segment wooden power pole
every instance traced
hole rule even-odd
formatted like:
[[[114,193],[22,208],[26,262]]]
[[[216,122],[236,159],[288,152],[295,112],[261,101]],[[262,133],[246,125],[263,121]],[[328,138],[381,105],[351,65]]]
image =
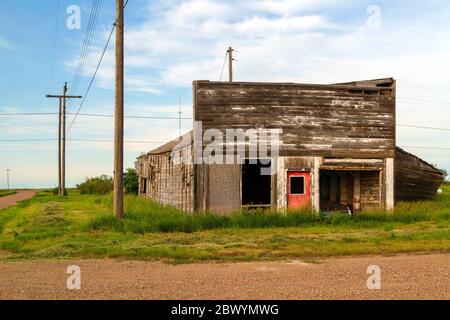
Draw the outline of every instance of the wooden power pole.
[[[11,169],[6,169],[7,177],[7,190],[11,189],[10,188],[9,175],[9,171],[10,173]]]
[[[82,98],[82,96],[67,96],[67,81],[63,88],[63,95],[46,95],[47,98],[59,98],[59,112],[58,135],[58,196],[65,196],[65,157],[66,135],[66,99]]]
[[[62,107],[63,111],[62,120],[62,138],[61,159],[61,193],[64,197],[65,193],[65,166],[66,160],[65,162],[66,141],[66,117],[67,113],[66,108],[67,84],[67,82],[66,81],[63,88],[63,97],[62,102],[63,106]]]
[[[228,60],[229,74],[229,82],[232,82],[233,80],[233,51],[235,51],[231,48],[233,47],[229,47],[228,51],[227,49],[228,56],[229,62]]]
[[[124,0],[116,0],[116,48],[115,52],[116,56],[115,67],[115,117],[114,140],[114,196],[113,203],[114,214],[118,219],[122,218],[124,214],[123,207],[123,147],[124,117]]]

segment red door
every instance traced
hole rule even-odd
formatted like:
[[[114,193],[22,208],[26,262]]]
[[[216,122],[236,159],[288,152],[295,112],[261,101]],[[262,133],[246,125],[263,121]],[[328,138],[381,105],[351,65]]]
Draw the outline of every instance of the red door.
[[[303,171],[287,171],[287,200],[289,209],[297,209],[306,206],[310,205],[310,173]]]

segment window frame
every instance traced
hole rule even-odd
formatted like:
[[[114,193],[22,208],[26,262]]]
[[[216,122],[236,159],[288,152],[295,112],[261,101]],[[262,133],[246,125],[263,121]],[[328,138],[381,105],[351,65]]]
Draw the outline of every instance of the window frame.
[[[292,174],[289,178],[289,195],[298,195],[296,196],[305,195],[306,193],[306,187],[305,183],[306,181],[305,176],[293,175]],[[292,178],[301,178],[303,181],[303,193],[292,193]]]

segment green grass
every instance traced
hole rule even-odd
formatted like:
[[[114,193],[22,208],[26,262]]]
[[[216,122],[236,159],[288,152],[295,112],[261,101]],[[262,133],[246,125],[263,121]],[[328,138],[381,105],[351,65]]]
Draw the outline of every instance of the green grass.
[[[339,215],[327,217],[306,212],[289,212],[283,214],[271,211],[248,211],[225,216],[210,214],[186,214],[174,208],[160,205],[146,199],[129,196],[125,198],[125,218],[119,221],[112,216],[112,200],[110,196],[81,195],[70,189],[68,197],[60,198],[48,191],[40,192],[32,199],[24,201],[13,207],[0,211],[0,259],[96,258],[115,258],[161,260],[172,262],[213,261],[239,261],[301,258],[314,260],[320,257],[340,255],[387,254],[406,252],[450,252],[450,187],[445,185],[443,194],[437,196],[436,200],[411,203],[399,203],[393,213],[379,212],[367,212],[354,217]]]
[[[14,194],[17,192],[14,190],[12,190],[0,189],[0,197],[2,197]]]

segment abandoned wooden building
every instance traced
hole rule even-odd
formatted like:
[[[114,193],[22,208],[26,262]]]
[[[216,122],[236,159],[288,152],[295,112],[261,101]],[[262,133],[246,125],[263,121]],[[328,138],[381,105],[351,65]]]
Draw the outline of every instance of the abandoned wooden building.
[[[246,207],[267,207],[281,210],[308,207],[316,211],[339,211],[354,212],[376,209],[393,209],[396,200],[412,200],[433,198],[443,179],[442,172],[415,156],[396,147],[396,81],[392,78],[327,85],[284,83],[258,83],[193,81],[193,105],[194,129],[185,135],[139,157],[135,163],[139,178],[139,194],[161,203],[172,205],[189,212],[234,212]],[[278,130],[278,149],[270,150],[264,154],[251,154],[252,144],[248,135],[242,144],[233,135],[232,139],[218,139],[218,133],[226,137],[230,130],[266,132],[260,140],[272,141],[274,135],[269,135],[268,131]],[[244,150],[243,156],[232,162],[208,162],[212,156],[210,145],[213,141],[224,150],[225,156],[213,154],[223,159],[230,155],[236,156],[238,150]],[[202,162],[195,161],[198,154],[203,155]],[[270,170],[270,174],[262,174],[264,169]],[[214,139],[208,133],[213,129]]]

